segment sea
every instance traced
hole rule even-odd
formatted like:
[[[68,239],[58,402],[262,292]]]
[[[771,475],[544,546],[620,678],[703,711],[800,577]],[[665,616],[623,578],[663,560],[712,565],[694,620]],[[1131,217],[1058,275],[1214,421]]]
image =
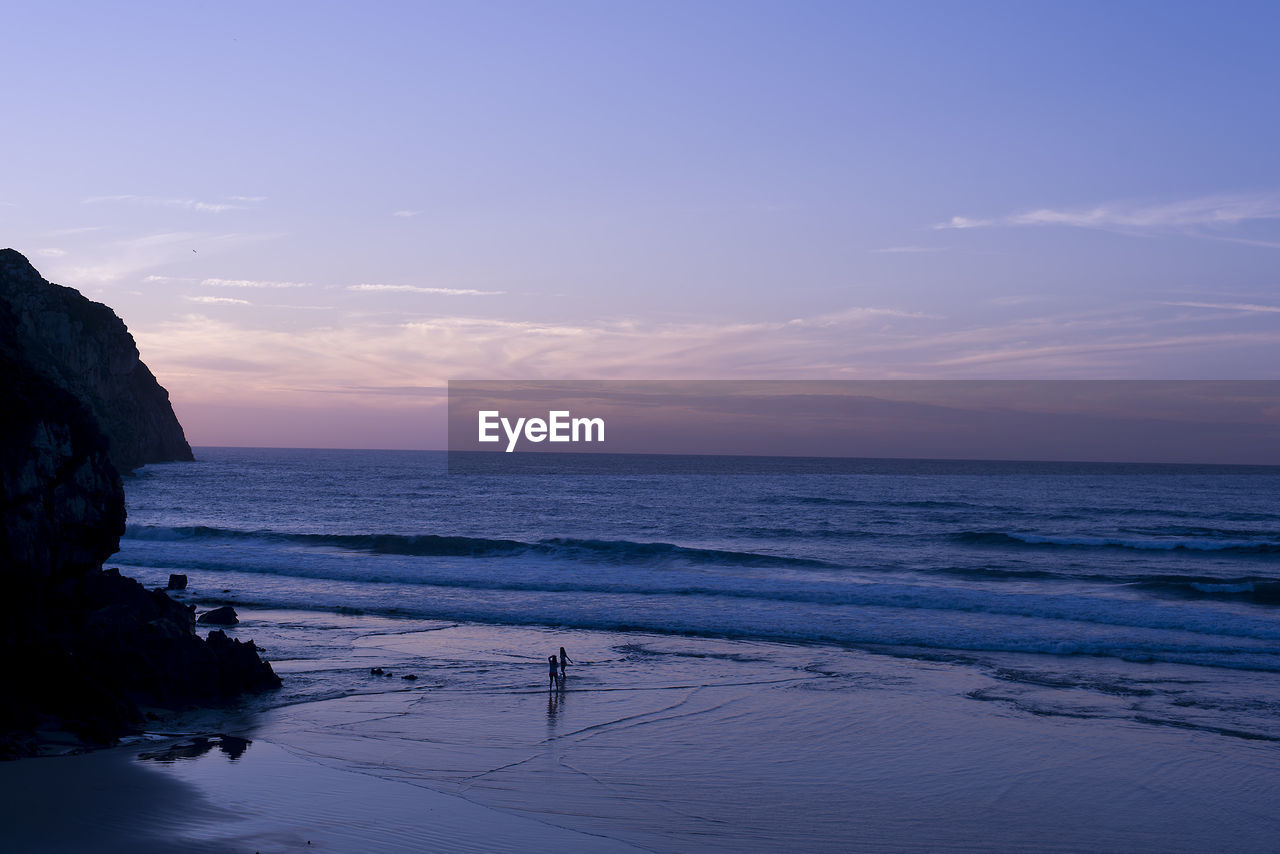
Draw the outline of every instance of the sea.
[[[1280,766],[1280,467],[891,460],[704,460],[692,474],[632,463],[564,473],[451,474],[445,452],[196,448],[196,462],[149,465],[127,480],[128,527],[111,565],[155,588],[179,572],[190,580],[181,598],[203,609],[230,603],[246,620],[235,631],[262,644],[286,686],[255,708],[295,752],[654,850],[871,850],[1080,850],[1191,850],[1214,841],[1210,823],[1232,817],[1241,851],[1278,830],[1269,808]],[[545,662],[562,645],[572,658],[566,699],[549,690]],[[894,807],[868,804],[888,791],[916,818],[888,819]],[[1001,805],[994,814],[973,808],[974,791]],[[427,707],[437,730],[412,720]]]
[[[1196,664],[1211,668],[1280,671],[1280,469],[969,463],[950,474],[945,465],[900,461],[832,461],[836,474],[449,476],[443,453],[201,448],[197,462],[149,466],[127,483],[128,525],[116,562],[158,581],[155,571],[187,573],[245,605],[482,622],[624,630],[862,647],[903,654],[1021,652]]]

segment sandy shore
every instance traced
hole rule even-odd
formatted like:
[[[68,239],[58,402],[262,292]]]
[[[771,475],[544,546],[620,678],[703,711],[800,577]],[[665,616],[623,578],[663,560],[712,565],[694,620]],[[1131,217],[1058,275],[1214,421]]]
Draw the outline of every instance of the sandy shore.
[[[145,854],[172,851],[172,842],[194,823],[226,821],[230,816],[202,795],[196,787],[174,781],[135,761],[136,751],[128,748],[99,751],[83,755],[20,760],[0,764],[0,848],[7,852],[135,852]],[[188,850],[198,853],[228,850],[220,845],[192,845]]]
[[[1136,686],[1184,680],[1194,669],[1120,665],[1108,685],[1066,688],[1008,683],[969,665],[901,659],[839,649],[600,632],[571,632],[280,612],[248,613],[240,632],[264,639],[287,685],[279,696],[236,710],[188,716],[178,732],[97,754],[0,764],[1,821],[15,851],[735,851],[1265,851],[1280,833],[1273,806],[1280,798],[1280,750],[1276,743],[1171,725]],[[544,656],[562,644],[576,660],[563,693],[545,689]],[[393,677],[372,676],[370,666],[390,668]]]
[[[419,852],[638,851],[628,844],[556,827],[416,786],[375,777],[356,770],[340,770],[295,755],[279,745],[259,741],[235,760],[216,748],[206,754],[171,761],[192,763],[175,774],[159,760],[139,758],[192,747],[192,739],[156,742],[144,749],[134,745],[77,756],[24,760],[0,765],[0,790],[5,793],[0,816],[4,852],[171,854],[176,851],[204,854],[219,852]],[[183,781],[184,771],[194,773],[199,783]]]

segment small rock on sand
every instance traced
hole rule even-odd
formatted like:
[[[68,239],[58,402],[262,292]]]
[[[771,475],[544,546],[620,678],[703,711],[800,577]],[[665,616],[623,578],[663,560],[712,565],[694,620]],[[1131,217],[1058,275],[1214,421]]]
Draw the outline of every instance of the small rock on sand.
[[[224,625],[234,625],[239,622],[238,618],[233,608],[229,606],[223,606],[207,612],[199,616],[197,622],[201,624]]]

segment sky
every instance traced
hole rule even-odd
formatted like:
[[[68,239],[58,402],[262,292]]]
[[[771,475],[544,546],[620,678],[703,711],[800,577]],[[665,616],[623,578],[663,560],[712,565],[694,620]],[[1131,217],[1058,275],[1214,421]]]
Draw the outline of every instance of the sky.
[[[29,4],[8,8],[0,72],[7,122],[0,140],[0,243],[24,253],[45,277],[112,306],[128,325],[195,445],[443,448],[444,386],[451,379],[1280,379],[1280,50],[1280,4],[1252,2],[573,2],[411,2],[407,3]]]

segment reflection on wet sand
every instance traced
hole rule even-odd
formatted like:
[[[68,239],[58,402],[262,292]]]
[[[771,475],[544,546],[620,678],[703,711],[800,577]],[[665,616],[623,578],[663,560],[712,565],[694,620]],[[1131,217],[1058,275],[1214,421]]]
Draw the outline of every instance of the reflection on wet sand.
[[[197,736],[159,750],[140,753],[137,759],[169,763],[179,760],[195,759],[208,753],[216,747],[233,760],[239,759],[245,752],[252,741],[246,738],[222,734],[218,734],[211,736]]]

